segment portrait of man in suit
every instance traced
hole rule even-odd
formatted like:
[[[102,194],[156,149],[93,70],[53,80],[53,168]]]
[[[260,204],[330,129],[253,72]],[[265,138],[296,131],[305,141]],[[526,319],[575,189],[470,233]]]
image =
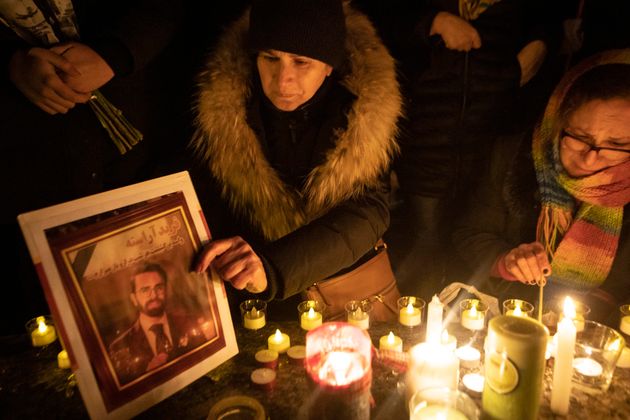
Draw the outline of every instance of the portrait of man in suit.
[[[201,345],[214,335],[214,329],[211,324],[182,311],[169,310],[168,299],[168,275],[160,264],[147,262],[132,275],[130,281],[131,291],[129,297],[137,312],[137,318],[130,327],[115,338],[109,345],[109,355],[120,384],[124,385],[144,374],[166,364]]]

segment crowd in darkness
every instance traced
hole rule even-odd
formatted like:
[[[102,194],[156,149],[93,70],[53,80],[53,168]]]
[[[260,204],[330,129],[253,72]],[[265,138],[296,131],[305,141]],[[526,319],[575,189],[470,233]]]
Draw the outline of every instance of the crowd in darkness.
[[[227,256],[232,248],[258,259],[257,270],[264,270],[264,282],[233,280],[239,289],[288,302],[313,275],[328,277],[366,257],[364,243],[385,237],[401,293],[429,297],[454,280],[484,285],[480,268],[461,245],[467,240],[453,233],[466,222],[471,208],[470,193],[476,190],[483,174],[493,167],[497,144],[514,137],[531,136],[557,84],[577,63],[606,50],[630,48],[630,2],[607,0],[502,0],[479,2],[460,0],[339,0],[371,21],[388,58],[391,54],[400,91],[392,91],[392,115],[401,114],[395,126],[382,129],[396,131],[396,146],[381,146],[399,150],[378,177],[359,178],[360,188],[339,199],[321,199],[326,205],[306,207],[298,216],[287,216],[287,227],[268,226],[262,213],[238,216],[224,225],[225,214],[239,207],[252,208],[250,201],[221,195],[215,183],[232,181],[206,172],[213,149],[202,141],[217,134],[203,124],[215,116],[204,112],[203,93],[215,93],[214,79],[207,74],[221,68],[223,56],[213,59],[227,33],[234,33],[237,20],[250,9],[251,1],[196,2],[189,0],[112,0],[105,2],[71,1],[81,37],[44,45],[25,38],[7,25],[0,25],[0,61],[3,67],[0,94],[2,208],[0,230],[5,245],[2,257],[4,288],[0,302],[0,335],[23,334],[25,322],[33,316],[50,312],[16,218],[19,214],[183,170],[190,171],[216,243],[205,251],[205,269],[213,260],[228,277]],[[257,65],[261,78],[250,82],[242,111],[249,123],[242,132],[253,132],[282,183],[298,189],[331,145],[320,138],[325,133],[335,133],[354,124],[349,110],[364,93],[348,92],[340,81],[355,74],[342,63],[348,52],[333,49],[335,31],[327,31],[324,52],[310,44],[291,45],[273,31],[295,28],[270,12],[266,4],[298,10],[306,0],[255,0],[261,11],[256,19],[272,26],[245,28],[243,33],[258,33],[259,47],[243,55]],[[289,52],[320,60],[322,81],[307,100],[309,112],[291,116],[308,122],[296,129],[306,146],[292,154],[287,152],[297,141],[282,131],[295,109],[274,98],[265,82],[265,63],[284,61],[282,45]],[[143,135],[143,140],[122,156],[87,104],[90,91],[99,89]],[[327,248],[329,253],[303,257],[310,262],[299,269],[293,268],[295,253]],[[343,246],[332,242],[342,240],[330,233],[344,223],[363,232],[343,237]],[[307,275],[300,285],[284,281],[285,276]],[[626,230],[621,229],[620,252],[626,252]],[[247,241],[220,242],[234,234]],[[339,34],[340,38],[357,32],[350,26]],[[11,1],[0,11],[5,22]],[[521,153],[504,154],[506,162]],[[533,164],[525,159],[521,164],[531,170]],[[627,260],[620,272],[628,274]],[[318,268],[328,264],[331,273]]]

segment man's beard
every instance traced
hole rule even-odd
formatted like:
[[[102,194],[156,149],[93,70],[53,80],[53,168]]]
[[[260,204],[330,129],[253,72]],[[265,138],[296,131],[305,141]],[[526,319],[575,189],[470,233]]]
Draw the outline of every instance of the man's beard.
[[[151,300],[146,302],[144,306],[141,309],[142,312],[147,315],[151,317],[155,317],[162,316],[164,313],[164,301],[160,299],[153,299]],[[158,302],[160,306],[153,306],[150,308],[148,306],[154,302]]]

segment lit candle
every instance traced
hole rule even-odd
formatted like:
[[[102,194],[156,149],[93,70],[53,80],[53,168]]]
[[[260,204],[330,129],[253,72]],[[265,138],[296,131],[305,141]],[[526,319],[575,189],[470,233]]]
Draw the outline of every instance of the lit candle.
[[[401,309],[399,313],[399,322],[403,325],[410,327],[413,327],[421,324],[422,314],[419,308],[417,308],[410,302],[407,306]]]
[[[484,320],[485,316],[484,313],[477,310],[477,305],[478,301],[474,300],[470,309],[462,311],[461,322],[462,326],[468,329],[473,330],[482,330],[484,327]]]
[[[595,377],[600,376],[603,372],[603,368],[601,364],[590,358],[586,358],[583,357],[579,358],[575,358],[573,361],[573,368],[579,373],[585,376],[591,377]]]
[[[478,373],[466,373],[462,378],[462,382],[467,390],[471,392],[476,396],[483,392],[484,384],[485,381],[484,376]]]
[[[442,405],[434,404],[421,404],[414,408],[410,416],[410,420],[467,420],[468,418],[464,413],[454,408]]]
[[[443,305],[439,299],[437,295],[434,295],[431,301],[428,306],[427,327],[426,338],[426,342],[438,343],[440,342],[443,326],[442,328]]]
[[[630,316],[623,316],[621,319],[620,324],[620,328],[621,332],[625,334],[630,336]]]
[[[395,351],[402,352],[403,347],[403,343],[400,337],[394,335],[394,334],[391,330],[388,335],[380,337],[379,344],[379,350],[391,350]]]
[[[517,300],[515,303],[515,308],[512,310],[507,310],[506,315],[516,316],[527,317],[528,315],[522,311],[521,306],[522,306],[522,302]]]
[[[459,360],[452,351],[438,343],[420,343],[412,348],[410,352],[410,366],[406,374],[407,388],[410,396],[417,391],[422,389],[436,387],[444,387],[452,389],[457,389],[459,378]]]
[[[576,335],[576,327],[573,321],[575,314],[575,310],[573,302],[568,296],[564,304],[564,318],[558,323],[557,332],[557,344],[553,375],[551,402],[550,404],[552,412],[559,415],[567,415],[570,401],[572,372]]]
[[[466,345],[461,347],[457,348],[455,353],[460,361],[460,365],[465,368],[475,368],[479,364],[481,355],[480,351],[470,345]]]
[[[263,311],[259,311],[255,306],[250,311],[246,311],[243,316],[244,322],[244,327],[247,329],[256,330],[264,327],[266,323],[265,314]]]
[[[46,346],[56,340],[56,332],[54,326],[46,324],[45,316],[40,316],[36,318],[37,327],[31,333],[31,337],[32,345],[36,347]]]
[[[268,337],[268,346],[269,350],[274,350],[280,353],[284,353],[290,346],[290,338],[287,334],[283,333],[278,329],[276,329],[276,332]]]
[[[322,313],[315,311],[313,307],[310,307],[308,311],[302,313],[300,319],[300,324],[301,328],[308,331],[321,325],[322,323]]]
[[[356,326],[364,330],[369,329],[369,314],[365,312],[359,307],[354,311],[348,313],[348,317],[347,321],[351,324]]]
[[[71,367],[71,366],[68,354],[66,350],[63,350],[58,353],[58,358],[57,356],[58,362],[58,367],[62,369],[67,369]]]
[[[630,368],[630,348],[628,347],[624,347],[620,356],[617,362],[616,366],[620,368]]]
[[[442,332],[440,344],[441,342],[442,346],[450,351],[455,351],[457,347],[457,340],[455,336],[448,334],[448,332],[445,328]]]

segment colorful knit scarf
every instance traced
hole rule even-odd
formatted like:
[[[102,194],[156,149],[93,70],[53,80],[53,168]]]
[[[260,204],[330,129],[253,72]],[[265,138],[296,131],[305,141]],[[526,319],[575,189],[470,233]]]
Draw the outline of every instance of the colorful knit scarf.
[[[491,6],[501,0],[459,0],[459,9],[460,17],[468,21],[471,21],[477,19],[481,13],[482,13]]]
[[[608,51],[597,55],[572,68],[563,78],[553,93],[546,108],[542,121],[536,128],[533,139],[533,157],[541,198],[542,209],[538,219],[537,238],[546,248],[552,267],[551,283],[563,285],[582,290],[596,287],[602,284],[608,276],[617,250],[623,217],[623,206],[630,201],[630,161],[606,169],[586,177],[572,178],[566,172],[559,160],[559,143],[558,110],[566,94],[572,85],[583,73],[599,65],[617,63],[630,64],[630,49]]]

